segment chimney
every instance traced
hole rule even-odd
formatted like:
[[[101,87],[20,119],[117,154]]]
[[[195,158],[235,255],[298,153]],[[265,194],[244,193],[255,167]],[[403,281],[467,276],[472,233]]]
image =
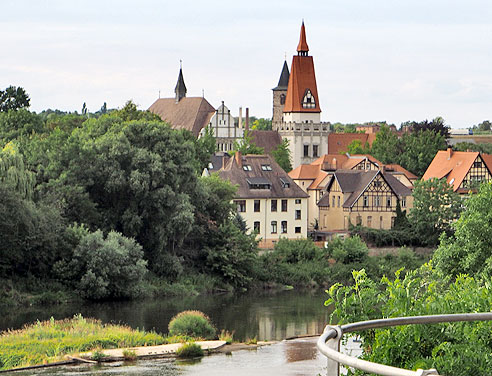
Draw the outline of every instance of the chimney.
[[[246,131],[249,131],[249,108],[246,108],[246,113],[245,128]]]
[[[337,168],[337,160],[338,159],[334,158],[332,160],[332,166],[333,166],[332,168],[336,170]]]
[[[225,153],[224,154],[222,157],[222,169],[225,170],[226,165],[229,159],[228,155],[229,154]]]
[[[242,156],[241,152],[237,151],[234,157],[238,166],[241,167],[242,167]]]
[[[239,107],[239,121],[238,126],[241,130],[242,126],[242,107]]]
[[[447,160],[450,160],[452,155],[452,149],[453,148],[449,147],[447,149]]]

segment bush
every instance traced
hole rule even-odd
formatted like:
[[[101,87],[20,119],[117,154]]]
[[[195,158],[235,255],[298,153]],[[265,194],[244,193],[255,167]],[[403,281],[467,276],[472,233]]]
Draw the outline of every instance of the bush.
[[[177,349],[176,353],[177,357],[182,358],[187,358],[202,357],[204,354],[203,350],[198,344],[191,342],[192,343],[187,343],[183,344],[180,348]]]
[[[364,261],[368,256],[368,249],[366,244],[361,240],[359,236],[353,236],[343,240],[339,238],[336,238],[328,244],[327,248],[328,252],[337,262],[345,264]]]
[[[178,336],[176,335],[190,336],[196,338],[212,339],[215,338],[216,331],[210,321],[209,317],[200,311],[193,311],[183,311],[172,318],[168,327],[170,336]]]
[[[141,292],[141,285],[147,270],[143,255],[142,247],[132,239],[125,237],[119,233],[112,231],[104,238],[102,231],[98,231],[84,235],[74,252],[72,260],[68,263],[68,267],[72,272],[76,290],[85,298],[94,300],[137,297]]]
[[[285,238],[281,239],[275,244],[274,251],[282,261],[289,263],[297,263],[307,261],[312,261],[319,260],[323,257],[323,253],[321,249],[315,245],[311,239],[303,239],[289,240]]]

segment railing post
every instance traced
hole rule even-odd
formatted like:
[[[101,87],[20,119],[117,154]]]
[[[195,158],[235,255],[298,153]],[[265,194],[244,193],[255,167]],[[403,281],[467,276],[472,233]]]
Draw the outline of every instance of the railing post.
[[[342,338],[342,332],[340,326],[333,326],[327,325],[325,328],[325,332],[332,329],[337,332],[336,338],[331,339],[326,342],[326,345],[330,348],[340,353],[340,342]],[[340,376],[340,366],[338,362],[327,357],[327,376]]]

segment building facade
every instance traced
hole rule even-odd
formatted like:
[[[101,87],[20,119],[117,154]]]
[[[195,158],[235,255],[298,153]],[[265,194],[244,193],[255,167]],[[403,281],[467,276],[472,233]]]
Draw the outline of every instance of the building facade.
[[[225,152],[233,150],[235,142],[243,138],[244,132],[241,122],[236,122],[234,117],[231,115],[231,111],[225,105],[223,100],[221,104],[217,109],[211,118],[208,127],[212,132],[216,140],[216,150]],[[205,134],[206,128],[201,131],[201,135]]]
[[[280,238],[295,239],[307,237],[307,205],[308,195],[300,188],[294,182],[280,167],[270,155],[242,155],[238,152],[234,157],[229,159],[226,164],[219,172],[220,177],[238,186],[235,202],[238,212],[245,221],[250,232],[256,232],[260,241],[259,246],[265,248],[271,248]]]
[[[284,64],[278,86],[273,91],[273,115],[272,126],[274,130],[278,131],[281,137],[288,140],[291,153],[291,160],[293,168],[303,164],[310,163],[322,155],[328,153],[327,137],[330,130],[330,123],[322,123],[320,119],[321,112],[315,74],[313,57],[308,55],[309,50],[306,38],[304,22],[301,27],[300,39],[297,49],[298,54],[293,57],[290,74],[288,78],[287,90],[285,92],[285,82],[288,72],[288,67]]]

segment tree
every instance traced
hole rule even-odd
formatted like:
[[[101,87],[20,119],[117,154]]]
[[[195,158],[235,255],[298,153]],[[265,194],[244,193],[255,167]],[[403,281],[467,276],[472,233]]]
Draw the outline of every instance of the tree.
[[[84,102],[82,108],[81,113],[82,115],[86,115],[88,111],[86,104],[86,102]]]
[[[0,112],[0,140],[6,143],[17,138],[17,145],[22,151],[25,143],[28,142],[28,138],[34,134],[41,134],[47,132],[42,119],[40,116],[25,109],[20,109],[16,111]]]
[[[22,198],[32,199],[35,183],[35,174],[27,170],[24,165],[24,161],[14,142],[9,142],[0,152],[0,182],[5,184],[21,195]]]
[[[452,225],[454,230],[454,235],[449,237],[443,237],[439,246],[435,253],[434,257],[436,269],[440,270],[445,276],[449,276],[454,278],[463,273],[474,275],[484,274],[488,279],[492,274],[492,257],[491,253],[492,245],[492,183],[483,183],[480,187],[479,193],[470,195],[466,202],[466,208],[461,215],[457,222]]]
[[[245,129],[243,136],[243,138],[238,141],[234,141],[233,150],[229,153],[232,155],[239,151],[244,155],[249,154],[264,154],[264,149],[260,147],[256,146],[255,142],[254,142],[252,134]]]
[[[107,104],[105,101],[104,103],[100,110],[101,114],[106,114],[107,112]]]
[[[401,125],[406,125],[410,127],[412,133],[417,133],[423,131],[429,130],[435,133],[438,133],[446,139],[450,137],[449,132],[449,126],[446,125],[444,119],[438,116],[431,121],[426,120],[419,122],[411,121],[413,122],[407,122]]]
[[[444,232],[451,233],[452,229],[451,225],[459,216],[461,209],[462,202],[460,196],[454,192],[452,186],[447,183],[445,179],[437,179],[433,178],[425,181],[416,181],[412,195],[414,199],[413,206],[410,210],[409,217],[410,222],[417,234],[422,237],[423,242],[432,245],[437,244],[440,235]]]
[[[439,150],[444,150],[448,147],[444,136],[429,129],[421,131],[417,132],[407,133],[403,135],[401,142],[403,146],[402,151],[399,157],[399,163],[408,170],[421,177],[425,172],[428,167]]]
[[[363,147],[362,142],[363,141],[355,139],[357,140],[353,140],[348,146],[346,152],[351,155],[364,154],[370,154],[371,150],[368,143],[366,143]]]
[[[283,139],[281,144],[280,144],[272,151],[272,155],[275,160],[285,172],[288,172],[292,170],[291,159],[291,155],[289,145],[289,140],[287,139]]]
[[[253,121],[252,126],[251,128],[254,130],[272,130],[272,120],[270,119],[260,118]]]
[[[23,108],[29,107],[30,103],[30,99],[28,95],[22,87],[10,86],[3,91],[0,91],[0,112],[7,112],[10,110],[17,110]]]
[[[383,125],[378,132],[374,141],[371,148],[371,155],[382,162],[384,164],[399,163],[399,158],[401,151],[401,145],[396,134],[397,133],[392,132],[388,126]]]

